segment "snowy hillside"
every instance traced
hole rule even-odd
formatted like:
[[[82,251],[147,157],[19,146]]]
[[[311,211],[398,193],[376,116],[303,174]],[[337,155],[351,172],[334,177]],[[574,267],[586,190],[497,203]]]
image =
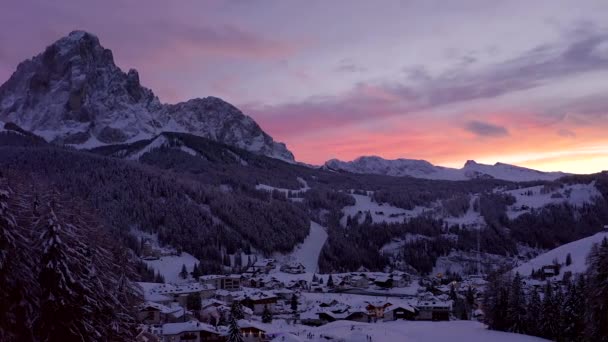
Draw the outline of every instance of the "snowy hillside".
[[[0,88],[0,121],[14,123],[26,130],[37,134],[50,142],[72,145],[81,148],[92,148],[106,145],[127,143],[152,138],[163,132],[179,132],[192,134],[293,163],[293,155],[284,144],[275,142],[254,120],[229,103],[214,97],[199,98],[176,104],[162,104],[151,90],[141,85],[138,72],[132,69],[125,73],[114,62],[112,51],[103,47],[95,35],[81,31],[74,31],[47,47],[44,52],[19,64],[16,71]]]
[[[550,188],[542,186],[537,186],[506,191],[504,192],[511,195],[516,198],[516,203],[510,206],[507,212],[508,216],[512,219],[533,209],[537,209],[551,204],[566,203],[570,205],[579,207],[583,205],[592,203],[595,198],[603,196],[596,187],[594,182],[587,184],[581,184],[567,185],[557,188]]]
[[[395,207],[385,203],[378,203],[372,200],[370,196],[356,194],[352,194],[356,202],[354,206],[347,206],[342,209],[344,215],[341,219],[341,224],[346,225],[347,216],[354,217],[358,216],[361,223],[364,219],[367,212],[371,213],[372,222],[376,223],[385,222],[391,223],[398,222],[402,222],[408,218],[420,216],[425,210],[429,210],[431,208],[417,207],[413,210],[407,210]]]
[[[532,270],[538,270],[543,266],[548,265],[552,265],[555,259],[562,265],[560,271],[562,273],[569,271],[573,273],[580,273],[586,271],[586,258],[593,244],[601,242],[604,238],[608,238],[608,232],[599,232],[597,234],[563,245],[538,256],[527,262],[513,269],[513,273],[518,272],[523,275],[527,276],[531,274]],[[569,253],[572,259],[572,264],[567,266],[565,263],[566,258]]]
[[[285,263],[292,262],[301,263],[306,268],[306,272],[311,273],[318,272],[318,262],[319,256],[328,236],[325,228],[315,222],[311,221],[310,232],[302,244],[296,246],[290,254],[276,256],[277,261]]]
[[[356,173],[376,174],[394,176],[409,176],[419,178],[438,180],[465,180],[481,178],[491,178],[513,181],[554,180],[567,174],[560,172],[543,172],[535,170],[502,163],[497,163],[493,165],[480,164],[470,160],[466,162],[463,168],[459,169],[436,166],[424,160],[400,159],[388,160],[375,156],[363,156],[349,162],[346,162],[335,159],[330,160],[325,163],[326,168],[334,170],[341,170]]]

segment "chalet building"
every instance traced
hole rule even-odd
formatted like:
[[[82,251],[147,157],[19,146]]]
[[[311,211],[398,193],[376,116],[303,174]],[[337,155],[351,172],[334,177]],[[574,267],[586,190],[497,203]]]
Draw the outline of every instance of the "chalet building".
[[[389,302],[378,302],[374,303],[370,302],[367,302],[366,310],[367,310],[370,317],[374,319],[382,319],[384,316],[385,309],[393,305]]]
[[[352,276],[350,280],[350,284],[352,287],[361,288],[365,288],[369,287],[369,280],[363,275],[364,276],[358,275],[354,275],[356,276]]]
[[[251,267],[254,273],[255,272],[259,272],[266,273],[266,274],[275,267],[276,260],[274,259],[263,259],[265,260],[260,260],[255,262]]]
[[[448,321],[450,313],[452,309],[451,302],[437,301],[422,301],[424,302],[419,302],[416,306],[418,313],[415,320],[445,321]]]
[[[150,324],[157,325],[159,324],[176,322],[184,320],[184,315],[188,314],[181,306],[176,303],[174,303],[170,306],[152,302],[146,302],[139,306],[137,316],[139,321],[145,324]]]
[[[142,245],[141,256],[143,260],[157,260],[160,258],[161,254],[159,250],[158,249],[154,249],[150,241],[146,240]]]
[[[392,288],[393,286],[393,279],[389,276],[381,276],[375,278],[374,283],[377,286],[384,288]]]
[[[188,321],[190,322],[172,323],[164,324],[162,327],[163,342],[179,342],[183,341],[194,342],[210,341],[217,342],[223,342],[227,340],[227,331],[219,330],[212,326],[198,321]]]
[[[241,300],[241,304],[252,309],[254,314],[259,315],[263,313],[265,307],[267,307],[271,312],[275,312],[275,307],[277,303],[278,297],[271,293],[259,292],[261,293],[252,294],[248,295],[243,299]]]
[[[415,320],[418,312],[414,307],[407,305],[391,305],[384,310],[384,321],[392,321],[400,319],[405,320]]]
[[[241,289],[243,277],[238,274],[232,274],[230,275],[207,275],[199,277],[199,282],[202,284],[207,284],[212,286],[216,289],[221,290],[236,291]]]
[[[306,268],[300,263],[288,263],[290,264],[285,264],[281,266],[280,270],[285,273],[296,274],[302,274],[306,272]]]
[[[551,277],[559,275],[560,270],[560,266],[558,265],[546,265],[541,268],[541,271],[544,277]]]
[[[207,284],[193,283],[188,284],[175,285],[171,284],[162,284],[149,290],[150,295],[162,296],[172,298],[172,302],[178,302],[181,306],[185,307],[187,302],[188,295],[195,294],[201,297],[201,299],[207,299],[213,297],[216,288]],[[163,301],[164,304],[169,304],[165,301]]]
[[[370,322],[371,318],[366,310],[362,309],[355,309],[351,310],[346,310],[342,311],[336,310],[331,311],[329,310],[322,311],[318,313],[319,320],[323,322],[333,322],[337,320],[347,320],[361,322]]]
[[[238,323],[244,342],[266,342],[271,340],[264,329],[255,323],[248,320],[239,320]]]

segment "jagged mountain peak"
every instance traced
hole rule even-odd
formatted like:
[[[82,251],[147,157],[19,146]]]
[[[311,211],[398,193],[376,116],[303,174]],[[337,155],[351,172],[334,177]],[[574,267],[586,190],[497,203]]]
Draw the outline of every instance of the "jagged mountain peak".
[[[21,63],[11,77],[0,88],[0,121],[12,122],[43,137],[50,142],[86,148],[111,144],[127,143],[153,137],[165,131],[190,133],[293,163],[294,157],[284,144],[278,143],[262,130],[257,123],[234,106],[216,97],[199,98],[175,104],[162,104],[151,90],[141,86],[138,70],[130,69],[126,74],[114,62],[112,51],[102,46],[98,37],[86,31],[74,31],[49,46],[40,54]]]

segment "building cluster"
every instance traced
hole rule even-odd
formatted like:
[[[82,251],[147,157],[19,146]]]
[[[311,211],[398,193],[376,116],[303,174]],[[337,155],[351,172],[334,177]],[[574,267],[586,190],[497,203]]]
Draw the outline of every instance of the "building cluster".
[[[463,296],[465,288],[484,286],[485,280],[471,278],[458,283],[441,284],[440,279],[414,277],[403,271],[371,272],[363,268],[356,272],[326,275],[298,276],[304,272],[302,264],[294,263],[279,265],[273,258],[253,262],[242,274],[229,274],[204,275],[183,284],[139,283],[143,290],[145,301],[140,307],[138,316],[142,326],[141,341],[208,341],[226,341],[228,334],[227,325],[233,303],[237,302],[241,304],[243,320],[239,320],[239,327],[246,341],[267,341],[273,336],[272,325],[261,323],[263,317],[269,315],[275,319],[282,319],[295,323],[317,326],[338,320],[346,320],[360,322],[377,322],[397,320],[449,320],[452,312],[451,292],[456,291]],[[366,298],[384,298],[376,301],[361,301]],[[294,311],[294,297],[296,302]]]

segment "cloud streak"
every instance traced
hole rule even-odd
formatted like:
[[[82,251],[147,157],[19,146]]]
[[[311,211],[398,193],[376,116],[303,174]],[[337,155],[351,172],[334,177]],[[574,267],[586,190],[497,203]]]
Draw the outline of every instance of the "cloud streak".
[[[468,121],[464,127],[466,131],[470,132],[478,136],[483,137],[504,137],[509,135],[508,130],[504,127],[484,122],[478,121]]]

